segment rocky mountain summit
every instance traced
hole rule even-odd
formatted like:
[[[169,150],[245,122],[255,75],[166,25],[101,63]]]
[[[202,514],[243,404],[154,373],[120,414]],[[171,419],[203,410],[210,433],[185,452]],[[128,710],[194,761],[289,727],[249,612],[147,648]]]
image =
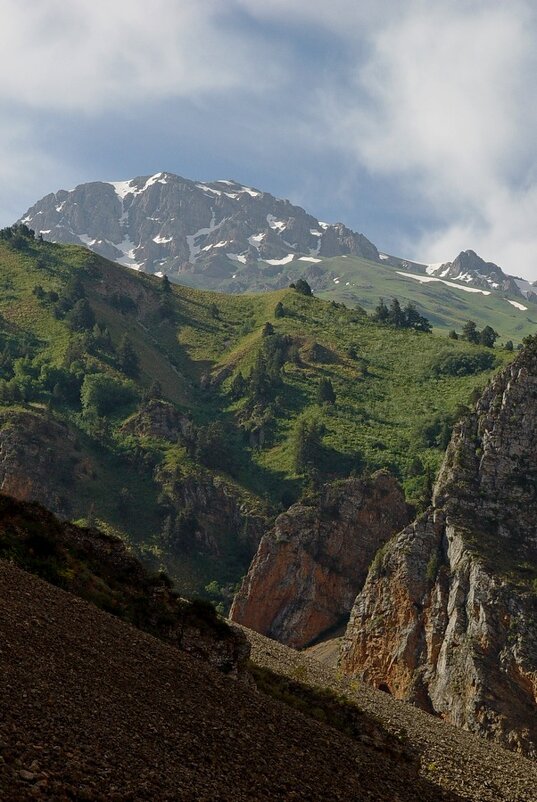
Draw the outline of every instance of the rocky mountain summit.
[[[463,282],[473,287],[480,288],[486,291],[494,290],[517,295],[521,293],[527,296],[537,293],[531,284],[508,275],[497,265],[491,262],[487,262],[472,250],[461,251],[453,261],[439,264],[427,265],[426,270],[427,274],[439,278]]]
[[[346,674],[356,676],[451,722],[533,757],[537,756],[537,483],[537,341],[530,342],[517,360],[493,380],[472,413],[456,427],[435,488],[433,505],[426,514],[404,529],[381,550],[354,605],[342,648],[340,666]]]
[[[400,485],[386,472],[380,471],[369,480],[349,479],[324,486],[317,500],[310,504],[299,502],[277,518],[274,528],[263,537],[248,573],[234,601],[230,614],[232,620],[293,647],[303,647],[326,631],[345,622],[357,593],[364,583],[370,563],[378,549],[409,520],[409,514]]]
[[[21,220],[52,242],[83,244],[103,256],[134,269],[178,279],[191,272],[234,281],[233,290],[240,291],[249,283],[248,274],[259,271],[258,262],[273,276],[282,273],[282,286],[286,286],[285,266],[297,259],[304,269],[311,268],[325,256],[358,255],[378,261],[378,250],[361,234],[357,234],[340,223],[333,225],[319,221],[299,207],[261,191],[228,180],[195,182],[170,173],[161,173],[118,182],[94,182],[80,185],[70,191],[61,190],[45,197],[28,210]]]
[[[400,272],[428,276],[433,280],[457,282],[466,287],[522,299],[537,298],[536,287],[528,281],[508,275],[496,264],[484,260],[472,250],[462,251],[453,261],[429,265],[382,253],[362,234],[353,231],[341,223],[330,224],[319,220],[300,207],[261,190],[230,180],[206,182],[191,180],[166,172],[120,181],[83,183],[72,190],[60,190],[45,196],[30,208],[20,220],[51,242],[80,244],[126,267],[204,288],[235,292],[256,291],[283,288],[302,274],[317,291],[333,291],[341,281],[341,264],[323,263],[334,257],[359,257],[379,266],[392,268],[398,283]]]

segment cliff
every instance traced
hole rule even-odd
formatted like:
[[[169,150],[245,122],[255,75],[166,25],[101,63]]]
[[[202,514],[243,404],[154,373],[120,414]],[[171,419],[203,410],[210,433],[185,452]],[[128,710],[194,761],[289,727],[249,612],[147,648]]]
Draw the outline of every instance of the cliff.
[[[277,518],[274,528],[262,539],[247,576],[233,602],[229,618],[294,648],[303,647],[323,633],[346,620],[357,592],[365,580],[368,567],[376,552],[409,518],[402,491],[397,482],[387,473],[379,472],[369,480],[349,479],[324,486],[317,500],[310,506],[299,502]]]
[[[461,726],[533,757],[537,756],[537,546],[535,523],[537,508],[537,345],[531,342],[517,360],[492,381],[477,404],[476,411],[456,427],[435,487],[432,509],[389,542],[371,568],[366,583],[356,599],[342,647],[340,666],[346,674],[353,675]]]

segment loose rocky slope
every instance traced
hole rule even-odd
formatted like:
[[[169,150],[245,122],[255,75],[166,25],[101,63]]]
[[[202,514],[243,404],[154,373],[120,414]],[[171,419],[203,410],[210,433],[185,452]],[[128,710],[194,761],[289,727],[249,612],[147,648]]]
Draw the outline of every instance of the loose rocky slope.
[[[350,479],[325,485],[314,504],[297,503],[277,518],[274,529],[263,537],[249,571],[234,601],[230,614],[231,619],[294,647],[305,646],[321,634],[346,620],[357,592],[365,580],[368,568],[377,550],[408,521],[409,515],[402,491],[397,482],[387,472],[378,472],[369,480]]]
[[[192,654],[223,672],[250,683],[247,667],[249,648],[241,632],[218,619],[212,607],[202,602],[188,603],[171,590],[169,579],[161,575],[152,575],[130,554],[122,541],[93,529],[85,529],[59,520],[38,504],[28,504],[0,494],[0,556],[87,600],[182,650]]]
[[[493,380],[478,403],[476,412],[460,423],[454,433],[436,485],[432,509],[388,543],[371,570],[363,590],[356,599],[342,649],[341,666],[344,672],[389,690],[395,697],[410,701],[456,724],[533,757],[537,756],[537,478],[537,346],[533,340],[516,361]]]
[[[197,802],[212,800],[227,802],[286,800],[361,802],[457,802],[465,797],[444,791],[432,782],[416,776],[414,766],[399,759],[382,742],[370,745],[348,737],[258,693],[252,692],[190,657],[5,562],[0,562],[0,669],[0,795],[4,802],[24,802],[29,799],[134,802],[145,800]],[[386,736],[388,746],[394,737]]]
[[[344,677],[340,671],[330,668],[302,651],[298,652],[250,630],[244,629],[252,647],[252,660],[257,665],[321,689],[329,688],[357,704],[360,709],[373,716],[391,733],[403,738],[406,744],[417,750],[421,758],[420,775],[442,788],[460,794],[460,798],[474,802],[534,802],[537,798],[537,766],[534,762],[450,725],[443,721],[353,678]],[[416,784],[415,802],[421,802],[419,788]]]

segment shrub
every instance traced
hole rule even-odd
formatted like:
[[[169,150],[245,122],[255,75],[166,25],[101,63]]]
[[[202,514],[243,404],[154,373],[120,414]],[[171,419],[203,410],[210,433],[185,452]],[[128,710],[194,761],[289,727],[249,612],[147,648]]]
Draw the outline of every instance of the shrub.
[[[308,282],[305,279],[301,278],[296,281],[295,288],[297,292],[303,295],[310,297],[313,295],[311,288]]]
[[[496,358],[491,352],[477,351],[474,353],[455,353],[451,351],[442,351],[435,359],[431,367],[431,374],[436,377],[443,376],[459,376],[472,375],[483,371],[493,369],[496,365]]]
[[[81,390],[81,399],[83,410],[86,414],[93,413],[99,416],[104,416],[123,406],[132,402],[136,396],[135,389],[131,383],[119,380],[101,373],[87,375],[84,379]]]

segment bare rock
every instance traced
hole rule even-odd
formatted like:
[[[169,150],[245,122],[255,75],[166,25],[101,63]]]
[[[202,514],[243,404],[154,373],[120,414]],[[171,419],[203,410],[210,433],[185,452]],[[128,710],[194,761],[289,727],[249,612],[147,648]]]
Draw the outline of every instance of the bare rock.
[[[519,358],[492,381],[477,406],[476,412],[455,428],[435,489],[432,509],[393,539],[371,569],[362,591],[357,596],[341,650],[340,665],[346,674],[357,676],[456,724],[533,757],[537,756],[537,545],[535,521],[537,509],[537,352],[531,344]]]
[[[298,502],[277,519],[273,530],[264,536],[248,573],[234,601],[230,615],[230,619],[293,647],[304,647],[324,632],[341,623],[348,615],[357,592],[364,582],[369,565],[376,552],[409,518],[403,494],[397,482],[387,472],[379,472],[370,480],[350,479],[327,485],[322,489],[319,499],[311,507]]]

